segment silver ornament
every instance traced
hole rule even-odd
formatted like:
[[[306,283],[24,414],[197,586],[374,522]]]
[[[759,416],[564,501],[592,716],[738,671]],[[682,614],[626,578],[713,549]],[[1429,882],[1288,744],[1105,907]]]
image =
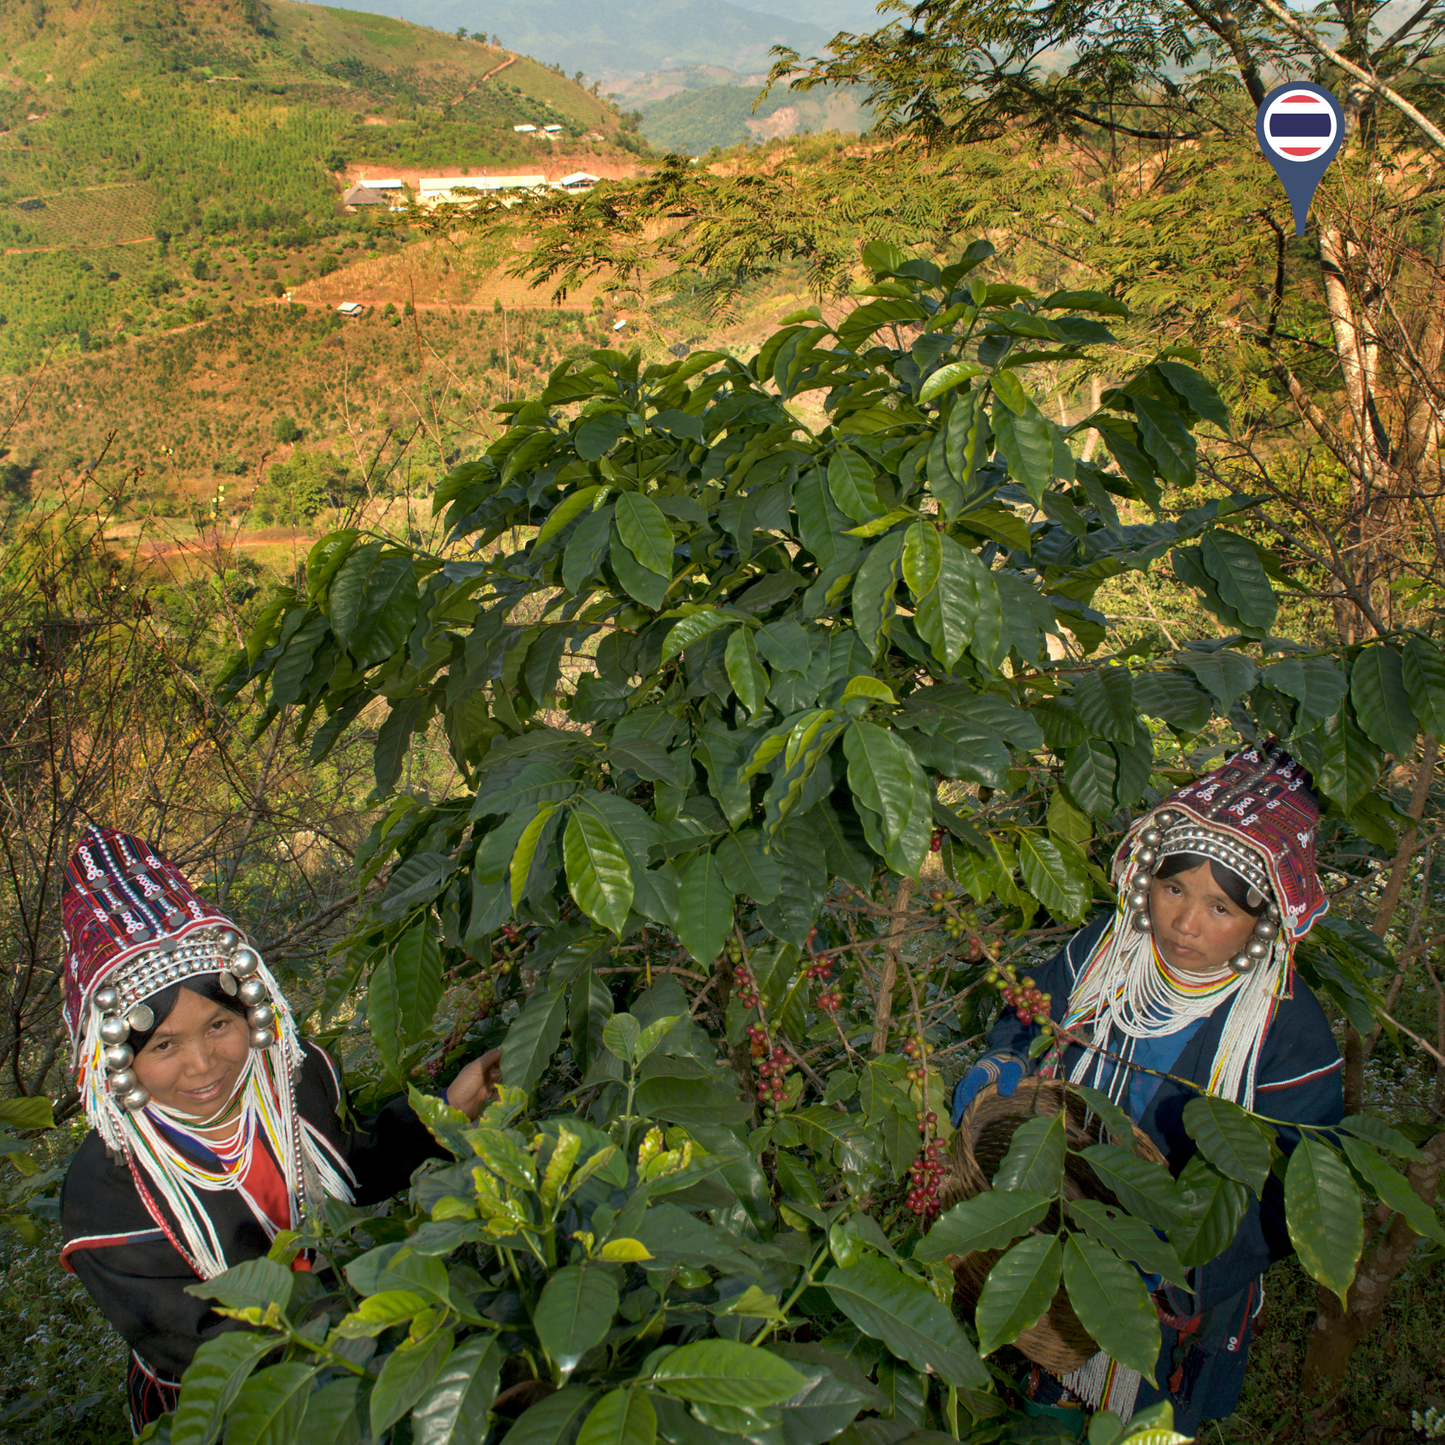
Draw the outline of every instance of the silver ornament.
[[[1177,814],[1171,810],[1166,809],[1159,812],[1156,816],[1156,822],[1161,829],[1166,829],[1172,826],[1179,820]]]
[[[110,1073],[109,1082],[113,1093],[124,1096],[138,1086],[138,1078],[133,1069],[123,1068]]]
[[[130,1047],[123,1043],[107,1047],[104,1053],[105,1063],[108,1069],[117,1070],[128,1068],[133,1061],[134,1055]]]
[[[248,1022],[254,1029],[268,1029],[275,1023],[275,1011],[267,1004],[262,1004],[249,1009],[247,1016]]]
[[[238,978],[245,979],[257,973],[261,965],[261,961],[258,954],[248,946],[243,945],[237,949],[230,962],[230,971]]]
[[[224,970],[219,973],[219,982],[222,989],[228,996],[235,997],[238,992],[239,985],[235,975],[228,970]]]
[[[93,1003],[96,1009],[103,1013],[109,1013],[115,1011],[120,1005],[120,996],[118,991],[115,987],[109,986],[98,990],[93,999]]]
[[[235,933],[228,929],[223,929],[218,933],[216,941],[218,948],[224,952],[229,952],[235,945],[237,941]]]
[[[250,1043],[253,1048],[259,1049],[268,1048],[276,1042],[276,1034],[271,1028],[252,1028],[250,1035]]]
[[[1263,940],[1253,939],[1246,945],[1245,952],[1252,960],[1258,961],[1267,957],[1271,950],[1271,944]]]
[[[149,1104],[151,1095],[143,1088],[137,1087],[125,1095],[121,1102],[124,1108],[130,1112],[138,1112],[142,1110]]]
[[[1277,921],[1281,915],[1278,907],[1272,900],[1265,905],[1265,917],[1273,921]]]
[[[1158,856],[1156,849],[1149,847],[1142,847],[1135,853],[1135,860],[1140,867],[1149,868],[1154,864]]]
[[[155,1022],[155,1016],[153,1010],[147,1005],[143,1003],[134,1006],[127,1016],[129,1026],[133,1031],[142,1032],[151,1029]]]
[[[1273,940],[1279,934],[1279,926],[1277,922],[1271,919],[1263,918],[1256,922],[1254,929],[1254,936],[1259,939],[1266,940]]]
[[[1152,919],[1147,911],[1141,911],[1134,916],[1133,927],[1141,933],[1152,933],[1153,926]]]
[[[1148,893],[1141,889],[1135,889],[1127,895],[1126,903],[1131,910],[1138,911],[1147,907],[1149,899]]]
[[[130,1035],[130,1027],[124,1018],[111,1014],[103,1019],[99,1030],[102,1041],[107,1044],[116,1045],[124,1043]]]
[[[1163,832],[1157,827],[1152,826],[1143,830],[1140,835],[1141,842],[1148,847],[1157,849],[1163,840]]]
[[[1237,974],[1246,974],[1253,970],[1256,961],[1246,953],[1240,953],[1228,960],[1227,965],[1231,971]]]
[[[248,1005],[254,1005],[262,1003],[267,997],[267,991],[264,983],[260,978],[250,977],[239,985],[238,996],[242,1002]]]

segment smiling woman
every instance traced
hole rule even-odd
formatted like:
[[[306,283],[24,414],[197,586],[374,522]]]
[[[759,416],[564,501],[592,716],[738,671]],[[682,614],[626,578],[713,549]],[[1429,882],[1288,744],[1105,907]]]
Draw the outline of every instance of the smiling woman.
[[[139,1084],[160,1107],[203,1118],[208,1108],[223,1106],[236,1098],[239,1079],[251,1055],[246,1005],[223,989],[217,977],[202,976],[169,988],[147,1000],[157,1019],[149,1030],[132,1033],[129,1044],[135,1055],[131,1066]]]
[[[131,1349],[128,1387],[134,1431],[173,1407],[182,1373],[203,1341],[240,1326],[187,1288],[267,1252],[281,1231],[296,1230],[329,1198],[359,1204],[378,1201],[405,1187],[417,1165],[441,1151],[404,1098],[392,1101],[371,1121],[353,1117],[338,1070],[324,1050],[299,1038],[289,1007],[258,953],[232,921],[196,893],[171,862],[129,834],[91,830],[68,863],[64,901],[63,1012],[76,1050],[78,1081],[91,1129],[69,1168],[62,1197],[63,1264],[75,1273]],[[467,1064],[447,1091],[447,1102],[474,1119],[493,1086],[498,1063],[495,1053]],[[309,1273],[312,1260],[303,1250],[291,1268]]]
[[[1333,1124],[1342,1117],[1341,1060],[1323,1011],[1293,969],[1293,947],[1326,908],[1313,857],[1318,808],[1306,771],[1273,743],[1249,748],[1135,821],[1115,860],[1118,908],[1080,931],[1033,982],[1061,1030],[1036,1072],[1104,1090],[1162,1150],[1174,1175],[1185,1176],[1197,1149],[1183,1122],[1185,1106],[1199,1094],[1213,1094],[1290,1123]],[[1086,1409],[1112,1409],[1126,1421],[1136,1409],[1168,1399],[1178,1431],[1194,1434],[1200,1420],[1228,1416],[1238,1399],[1266,1268],[1291,1251],[1279,1181],[1271,1176],[1260,1197],[1244,1210],[1233,1241],[1218,1257],[1194,1269],[1189,1291],[1148,1276],[1164,1342],[1152,1381],[1101,1354],[1059,1379],[1036,1367],[1023,1387],[1037,1409],[1082,1426]],[[953,1101],[954,1123],[989,1083],[1009,1097],[1028,1070],[1041,1027],[1007,1012],[990,1033],[990,1053],[957,1084]],[[1276,1141],[1285,1155],[1298,1143],[1298,1131],[1279,1126]]]

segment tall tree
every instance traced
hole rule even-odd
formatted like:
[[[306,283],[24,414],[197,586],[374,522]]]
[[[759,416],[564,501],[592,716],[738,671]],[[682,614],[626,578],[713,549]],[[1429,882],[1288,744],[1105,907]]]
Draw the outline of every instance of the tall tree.
[[[1439,542],[1441,390],[1438,379],[1445,328],[1439,288],[1445,240],[1437,219],[1445,144],[1438,65],[1445,18],[1436,0],[1424,0],[1398,23],[1387,4],[1334,0],[1297,15],[1275,0],[1189,0],[1145,6],[1126,0],[1019,7],[996,0],[889,0],[902,19],[871,35],[840,37],[829,57],[807,63],[794,85],[863,84],[884,136],[938,153],[1026,132],[1044,145],[1065,141],[1076,166],[1076,195],[1030,220],[1049,224],[1051,245],[1128,285],[1134,301],[1179,304],[1188,288],[1217,305],[1224,288],[1246,283],[1253,296],[1235,294],[1227,315],[1314,435],[1350,477],[1350,496],[1339,541],[1352,558],[1342,580],[1338,617],[1345,640],[1360,640],[1390,623],[1380,590],[1395,571],[1379,535],[1408,513]],[[1316,234],[1301,243],[1289,240],[1280,191],[1255,151],[1254,113],[1274,83],[1307,77],[1334,89],[1345,112],[1346,144],[1338,170],[1315,199]],[[1299,325],[1301,299],[1328,325],[1329,369],[1319,377],[1322,337]],[[799,56],[786,52],[774,67],[774,83],[800,70]],[[1321,379],[1339,386],[1334,405],[1319,397]]]

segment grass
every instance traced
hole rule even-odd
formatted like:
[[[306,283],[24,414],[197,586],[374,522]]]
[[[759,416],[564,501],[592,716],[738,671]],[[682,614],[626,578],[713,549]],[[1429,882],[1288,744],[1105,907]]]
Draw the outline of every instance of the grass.
[[[126,1345],[100,1313],[76,1277],[63,1271],[58,1262],[60,1235],[58,1224],[44,1224],[40,1244],[30,1244],[9,1229],[0,1229],[0,1438],[15,1445],[124,1445],[131,1439],[125,1400]],[[47,1165],[62,1166],[86,1132],[80,1122],[39,1141],[32,1151]]]
[[[1445,1406],[1445,1340],[1440,1327],[1445,1318],[1445,1276],[1441,1252],[1420,1246],[1413,1264],[1395,1283],[1380,1327],[1358,1347],[1348,1367],[1344,1388],[1335,1400],[1323,1406],[1302,1400],[1297,1385],[1307,1339],[1316,1314],[1316,1288],[1292,1258],[1277,1266],[1265,1279],[1265,1310],[1258,1326],[1239,1407],[1230,1419],[1204,1427],[1201,1445],[1313,1445],[1317,1442],[1370,1442],[1375,1445],[1412,1436],[1411,1411]]]

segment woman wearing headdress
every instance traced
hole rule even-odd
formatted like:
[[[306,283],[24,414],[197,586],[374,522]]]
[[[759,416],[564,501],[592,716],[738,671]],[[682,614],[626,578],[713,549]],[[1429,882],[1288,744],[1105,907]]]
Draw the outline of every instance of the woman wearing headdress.
[[[1075,1041],[1046,1053],[1037,1072],[1105,1090],[1158,1145],[1176,1177],[1196,1150],[1182,1123],[1185,1105],[1203,1092],[1284,1121],[1328,1126],[1343,1118],[1342,1060],[1323,1010],[1293,969],[1294,946],[1328,907],[1315,867],[1314,838],[1320,812],[1306,771],[1273,742],[1246,749],[1133,823],[1116,857],[1117,909],[1082,929],[1033,979],[1053,1018]],[[1200,1420],[1229,1416],[1239,1397],[1265,1270],[1290,1252],[1279,1181],[1271,1175],[1261,1198],[1250,1203],[1231,1244],[1215,1259],[1193,1270],[1190,1294],[1149,1277],[1164,1336],[1155,1384],[1100,1354],[1061,1381],[1034,1368],[1025,1393],[1048,1412],[1108,1408],[1127,1420],[1135,1410],[1168,1398],[1174,1406],[1176,1430],[1193,1435]],[[1009,1011],[993,1026],[989,1051],[957,1084],[951,1105],[955,1126],[981,1089],[992,1083],[1007,1098],[1030,1069],[1029,1050],[1040,1029]],[[1281,1129],[1278,1142],[1287,1153],[1299,1139],[1295,1130]]]
[[[278,1232],[296,1229],[329,1198],[364,1206],[404,1189],[418,1164],[443,1152],[404,1099],[394,1100],[369,1122],[353,1118],[338,1070],[324,1050],[299,1038],[287,1003],[258,953],[235,923],[199,896],[171,862],[133,835],[92,828],[67,864],[63,904],[63,1014],[75,1053],[78,1086],[91,1129],[69,1167],[62,1194],[62,1257],[130,1347],[128,1391],[134,1431],[174,1406],[182,1374],[202,1342],[242,1324],[220,1316],[186,1288],[267,1253]],[[475,1119],[496,1078],[496,1052],[467,1064],[446,1093],[451,1105]],[[310,1269],[303,1254],[292,1269]]]

